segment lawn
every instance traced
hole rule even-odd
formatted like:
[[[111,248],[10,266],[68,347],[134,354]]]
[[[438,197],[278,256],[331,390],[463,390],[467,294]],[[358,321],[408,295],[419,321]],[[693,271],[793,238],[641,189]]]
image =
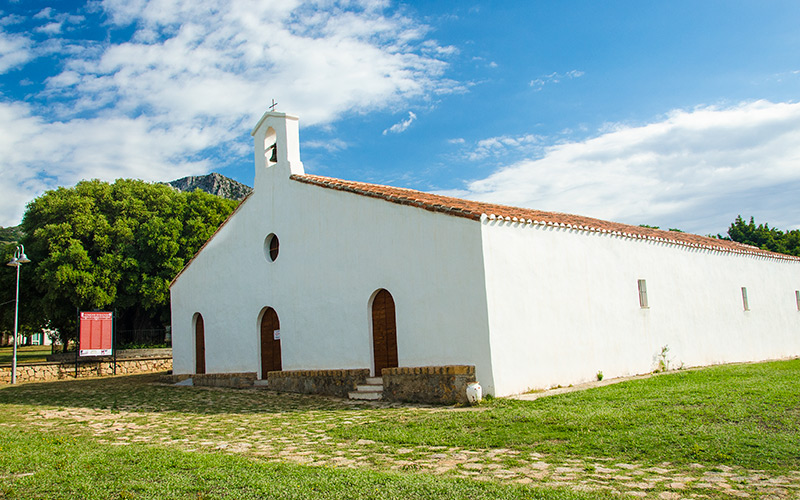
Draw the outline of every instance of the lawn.
[[[399,425],[395,422],[376,423],[365,429],[351,426],[338,427],[332,434],[345,438],[361,437],[398,445],[452,445],[473,448],[508,447],[522,451],[542,453],[563,458],[592,456],[609,457],[653,465],[666,461],[677,464],[719,464],[774,471],[800,470],[800,359],[784,362],[719,366],[702,370],[678,371],[645,379],[541,399],[533,403],[499,398],[490,403],[491,412],[466,412],[443,415],[422,414]]]
[[[256,390],[234,390],[158,385],[156,376],[146,375],[19,385],[0,389],[0,498],[205,498],[505,498],[584,499],[634,495],[650,498],[729,498],[733,495],[792,499],[800,490],[800,405],[800,360],[727,366],[663,374],[646,379],[530,401],[494,399],[476,408],[436,407],[389,404],[358,404],[336,399]]]
[[[46,361],[46,357],[51,354],[51,346],[18,346],[17,355],[17,364],[36,362],[42,362]],[[11,365],[13,354],[13,347],[0,347],[0,365]]]

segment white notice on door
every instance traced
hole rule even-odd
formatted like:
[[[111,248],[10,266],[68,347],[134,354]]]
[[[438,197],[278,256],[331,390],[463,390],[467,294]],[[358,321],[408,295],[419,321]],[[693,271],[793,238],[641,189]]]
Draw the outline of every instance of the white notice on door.
[[[280,340],[280,330],[278,329],[276,330],[274,330],[273,335],[274,340]]]

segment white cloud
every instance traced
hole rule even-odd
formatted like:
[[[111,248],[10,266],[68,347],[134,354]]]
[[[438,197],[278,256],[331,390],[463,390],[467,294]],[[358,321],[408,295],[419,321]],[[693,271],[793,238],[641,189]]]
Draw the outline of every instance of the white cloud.
[[[554,72],[550,74],[542,76],[531,81],[529,85],[534,88],[535,91],[540,91],[547,84],[556,83],[560,83],[564,80],[568,80],[581,77],[585,74],[583,71],[577,70],[572,70],[562,74]]]
[[[408,111],[408,118],[397,123],[393,125],[387,129],[383,131],[383,135],[387,135],[389,133],[401,133],[408,129],[411,124],[415,121],[417,117],[415,113]]]
[[[443,58],[457,51],[427,38],[427,27],[401,14],[386,14],[384,1],[244,0],[221,2],[209,0],[104,0],[97,4],[114,29],[134,27],[130,41],[115,44],[59,38],[51,21],[63,29],[82,18],[57,12],[57,7],[42,10],[35,16],[40,23],[40,36],[50,33],[54,37],[36,42],[38,55],[59,55],[64,67],[49,76],[44,91],[28,99],[28,104],[9,102],[1,106],[8,119],[0,122],[0,157],[5,158],[2,169],[16,169],[15,181],[0,186],[0,225],[17,224],[23,203],[46,189],[94,177],[106,180],[130,176],[156,181],[204,172],[215,159],[217,167],[229,158],[216,158],[219,150],[238,151],[247,141],[250,126],[260,117],[272,98],[280,102],[280,108],[302,116],[304,126],[329,124],[347,113],[394,109],[412,97],[458,91],[459,83],[442,78],[447,65]],[[21,66],[33,58],[32,43],[24,34],[0,33],[0,72]]]
[[[33,59],[32,42],[27,36],[0,32],[0,75],[22,65]]]
[[[119,178],[137,178],[149,181],[168,180],[182,175],[201,174],[209,170],[210,164],[205,160],[190,160],[194,152],[214,140],[213,134],[226,131],[186,129],[163,130],[148,117],[129,118],[122,116],[114,118],[77,119],[66,122],[47,122],[31,113],[30,106],[20,103],[0,103],[0,122],[3,126],[0,142],[3,160],[0,164],[0,174],[4,180],[0,187],[0,212],[4,217],[0,224],[4,226],[17,224],[21,218],[25,204],[43,191],[59,185],[71,185],[83,179],[98,178],[108,180]]]
[[[36,27],[34,31],[51,35],[60,34],[62,30],[62,22],[51,22],[37,28]]]
[[[466,159],[473,161],[483,159],[492,156],[500,156],[508,152],[520,152],[531,151],[534,146],[541,147],[542,138],[532,134],[527,134],[519,136],[500,136],[492,137],[478,141],[474,149],[465,154]]]
[[[776,103],[758,101],[725,108],[706,107],[688,111],[676,110],[659,122],[637,127],[618,126],[613,130],[592,139],[549,147],[541,159],[521,161],[501,169],[486,178],[469,183],[466,189],[455,194],[473,199],[583,215],[633,224],[647,224],[678,228],[702,234],[724,232],[738,214],[785,229],[795,228],[800,218],[798,196],[800,181],[800,103]]]

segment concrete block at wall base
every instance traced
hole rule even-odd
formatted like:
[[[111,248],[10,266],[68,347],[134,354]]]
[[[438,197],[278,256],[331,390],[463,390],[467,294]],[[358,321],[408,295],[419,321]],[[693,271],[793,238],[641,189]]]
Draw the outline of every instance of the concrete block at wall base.
[[[382,370],[383,384],[383,399],[387,401],[410,402],[438,404],[467,404],[466,388],[469,383],[476,381],[474,365],[446,365],[442,366],[410,367],[388,368]]]
[[[336,369],[332,370],[304,370],[267,372],[268,389],[276,391],[326,395],[344,398],[348,398],[348,393],[356,390],[358,384],[363,384],[369,374],[369,369]]]
[[[221,387],[236,388],[248,388],[253,386],[257,376],[255,372],[244,372],[242,373],[223,373],[197,374],[191,375],[194,386]]]

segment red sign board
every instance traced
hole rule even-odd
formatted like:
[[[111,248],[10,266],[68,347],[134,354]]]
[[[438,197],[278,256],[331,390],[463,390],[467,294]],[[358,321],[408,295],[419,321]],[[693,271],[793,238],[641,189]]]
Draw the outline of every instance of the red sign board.
[[[80,312],[80,338],[79,342],[80,346],[79,356],[100,356],[109,355],[113,354],[112,335],[113,312]]]

